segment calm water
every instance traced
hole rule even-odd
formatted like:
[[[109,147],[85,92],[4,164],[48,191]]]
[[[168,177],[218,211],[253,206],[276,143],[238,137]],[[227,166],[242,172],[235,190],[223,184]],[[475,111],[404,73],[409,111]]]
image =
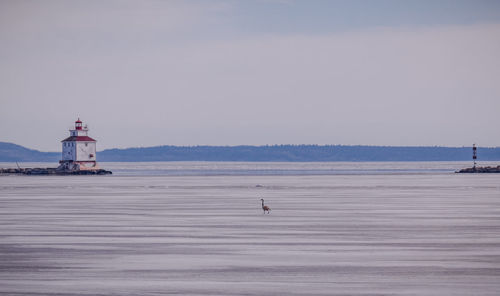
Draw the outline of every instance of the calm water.
[[[100,166],[114,171],[113,176],[0,176],[0,295],[357,295],[500,295],[500,174],[478,175],[453,174],[454,170],[467,167],[469,163],[190,163],[107,163]],[[262,213],[260,197],[273,209],[269,215]],[[47,164],[20,164],[24,166],[47,166]],[[0,164],[4,168],[13,164]]]

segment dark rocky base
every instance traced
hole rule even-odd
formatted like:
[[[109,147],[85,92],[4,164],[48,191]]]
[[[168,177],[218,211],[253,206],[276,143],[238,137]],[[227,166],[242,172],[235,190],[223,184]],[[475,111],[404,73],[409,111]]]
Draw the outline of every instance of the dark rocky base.
[[[455,172],[458,173],[500,173],[500,165],[496,167],[478,167],[466,168]]]
[[[62,171],[55,168],[8,168],[6,169],[0,169],[0,175],[20,174],[27,175],[106,175],[111,174],[113,172],[101,169],[97,170],[89,170],[67,171]]]

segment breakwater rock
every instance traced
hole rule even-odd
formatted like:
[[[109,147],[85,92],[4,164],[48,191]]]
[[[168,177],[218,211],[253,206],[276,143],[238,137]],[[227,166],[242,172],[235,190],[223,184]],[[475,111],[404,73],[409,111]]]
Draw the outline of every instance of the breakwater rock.
[[[496,167],[489,167],[491,166],[485,167],[475,167],[462,169],[458,171],[455,172],[458,173],[500,173],[500,165]]]
[[[101,169],[95,170],[59,170],[56,168],[7,168],[5,169],[0,169],[0,175],[10,175],[14,174],[31,175],[106,175],[111,174],[113,172]]]

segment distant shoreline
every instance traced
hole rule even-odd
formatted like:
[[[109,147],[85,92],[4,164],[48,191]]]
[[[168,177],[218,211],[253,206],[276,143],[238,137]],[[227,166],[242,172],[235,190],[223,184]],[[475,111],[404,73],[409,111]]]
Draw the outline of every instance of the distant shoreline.
[[[320,145],[271,145],[269,146],[164,146],[118,149],[109,149],[97,152],[97,160],[101,162],[147,162],[170,161],[210,161],[233,162],[356,162],[425,161],[471,161],[471,147],[406,146],[374,146]],[[58,162],[61,157],[61,152],[42,152],[11,143],[0,142],[0,162]],[[500,147],[489,148],[483,147],[478,147],[478,157],[480,161],[500,161]]]

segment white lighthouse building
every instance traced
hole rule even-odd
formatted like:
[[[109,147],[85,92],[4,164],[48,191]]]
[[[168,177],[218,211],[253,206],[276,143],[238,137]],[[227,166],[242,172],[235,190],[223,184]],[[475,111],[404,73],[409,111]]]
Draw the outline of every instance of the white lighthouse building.
[[[95,140],[88,136],[88,130],[87,126],[82,126],[82,122],[79,118],[75,123],[75,128],[70,130],[70,136],[62,141],[62,159],[60,162],[59,170],[98,170],[99,168],[96,161],[96,140]]]

